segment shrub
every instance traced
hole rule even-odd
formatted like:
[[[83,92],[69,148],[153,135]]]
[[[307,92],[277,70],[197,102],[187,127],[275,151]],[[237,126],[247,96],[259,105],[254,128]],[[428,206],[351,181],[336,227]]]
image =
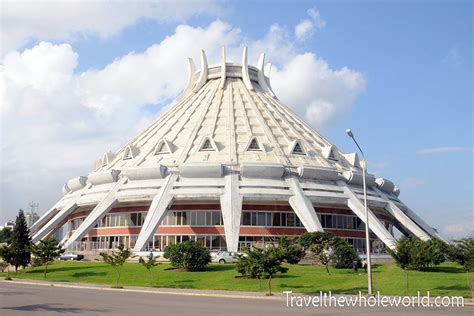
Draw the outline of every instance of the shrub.
[[[293,239],[287,236],[278,238],[278,245],[275,249],[282,260],[290,264],[297,264],[304,256],[305,252],[303,248]]]
[[[352,268],[354,261],[360,262],[360,258],[358,254],[348,242],[348,241],[342,238],[336,236],[333,240],[333,250],[332,263],[335,268]]]
[[[189,270],[190,271],[201,271],[205,269],[206,265],[211,262],[211,258],[209,250],[203,246],[199,244],[194,241],[188,241],[176,244],[165,247],[164,258],[169,259],[172,266]]]
[[[449,252],[449,245],[438,239],[432,239],[425,241],[403,236],[398,242],[395,250],[389,250],[389,252],[399,266],[403,269],[425,271],[428,269],[445,261]]]

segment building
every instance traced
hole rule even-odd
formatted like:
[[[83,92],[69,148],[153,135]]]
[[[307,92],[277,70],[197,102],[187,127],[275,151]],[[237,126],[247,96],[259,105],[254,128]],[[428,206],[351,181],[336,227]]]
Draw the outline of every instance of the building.
[[[301,234],[307,231],[329,231],[347,239],[359,252],[364,252],[365,222],[362,182],[361,161],[356,153],[343,153],[280,101],[272,90],[269,78],[269,67],[262,54],[256,67],[248,65],[245,47],[241,64],[227,63],[223,48],[221,64],[208,66],[205,52],[201,51],[201,68],[196,71],[193,61],[189,59],[189,78],[187,88],[174,104],[146,129],[115,152],[107,151],[95,164],[95,169],[88,175],[70,179],[63,187],[64,196],[31,227],[33,241],[38,242],[66,224],[64,246],[72,250],[94,250],[111,249],[122,243],[136,251],[155,249],[159,251],[168,245],[192,239],[203,244],[212,250],[225,249],[235,251],[246,245],[269,241],[276,236]],[[380,252],[384,246],[395,248],[394,230],[426,240],[440,235],[399,199],[399,190],[391,181],[368,174],[367,180],[368,186],[369,223],[373,252]]]
[[[36,212],[32,211],[29,211],[31,212],[25,214],[25,219],[28,227],[30,227],[40,218],[38,214]]]

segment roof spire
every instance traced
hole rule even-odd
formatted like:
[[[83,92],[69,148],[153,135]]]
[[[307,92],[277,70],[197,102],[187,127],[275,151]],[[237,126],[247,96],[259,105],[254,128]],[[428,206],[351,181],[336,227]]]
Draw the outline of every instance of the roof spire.
[[[254,90],[250,80],[248,68],[247,46],[245,46],[243,51],[242,62],[242,78],[245,85],[249,90]]]
[[[226,55],[225,48],[223,45],[221,52],[221,79],[220,88],[223,89],[225,84],[226,76]]]
[[[201,65],[200,74],[198,79],[194,87],[193,92],[197,92],[207,81],[208,69],[208,65],[206,55],[204,50],[201,50]]]

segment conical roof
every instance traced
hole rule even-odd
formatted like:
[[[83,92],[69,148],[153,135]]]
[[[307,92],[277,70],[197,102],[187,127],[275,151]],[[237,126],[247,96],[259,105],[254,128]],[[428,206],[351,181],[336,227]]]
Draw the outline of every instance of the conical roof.
[[[220,203],[227,249],[237,251],[243,203],[261,203],[268,206],[277,203],[289,204],[307,231],[324,231],[315,211],[315,205],[329,205],[348,208],[365,223],[370,225],[371,231],[389,248],[395,248],[396,240],[377,216],[392,219],[403,231],[423,239],[441,236],[398,199],[399,190],[391,181],[368,174],[364,179],[357,153],[343,154],[290,109],[279,101],[272,90],[269,78],[270,65],[265,65],[263,53],[256,67],[248,65],[245,47],[241,64],[227,63],[223,48],[221,64],[208,67],[205,53],[201,50],[201,68],[196,72],[193,60],[189,59],[189,76],[187,88],[174,104],[146,129],[116,152],[106,152],[96,163],[95,170],[88,175],[70,179],[63,188],[64,196],[31,227],[33,242],[44,239],[67,221],[70,215],[77,211],[84,211],[87,215],[82,223],[63,241],[66,248],[79,241],[112,209],[118,205],[150,205],[135,245],[136,252],[142,250],[156,231],[169,208],[176,202],[212,201]],[[363,183],[367,183],[367,209],[365,211]]]
[[[164,165],[169,167],[198,162],[220,163],[230,166],[237,166],[243,163],[277,163],[287,167],[297,167],[305,164],[314,166],[341,169],[359,168],[359,163],[356,154],[346,156],[290,109],[279,101],[271,89],[268,73],[264,69],[264,54],[262,54],[257,67],[247,65],[247,52],[245,48],[242,64],[226,63],[224,49],[222,53],[222,61],[220,65],[208,66],[205,53],[201,51],[201,69],[195,72],[193,60],[189,60],[189,80],[187,88],[177,102],[164,113],[149,127],[115,153],[107,152],[96,165],[96,171],[100,171],[132,167]]]

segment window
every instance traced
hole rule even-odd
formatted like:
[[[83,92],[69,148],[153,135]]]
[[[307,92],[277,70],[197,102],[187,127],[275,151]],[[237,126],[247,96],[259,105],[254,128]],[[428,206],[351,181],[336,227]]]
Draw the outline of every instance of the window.
[[[249,143],[247,147],[247,150],[250,151],[260,151],[261,149],[258,141],[257,138],[253,137]]]
[[[161,154],[166,154],[171,153],[170,144],[165,140],[160,140],[157,144],[155,148],[154,154],[156,155]]]
[[[201,149],[202,150],[211,150],[213,149],[211,143],[209,139],[206,139]]]
[[[215,143],[211,137],[209,136],[208,136],[204,138],[200,147],[200,151],[217,151],[217,147]]]
[[[290,154],[301,155],[306,155],[306,153],[302,144],[301,141],[297,140],[295,141],[293,141],[290,145]]]

